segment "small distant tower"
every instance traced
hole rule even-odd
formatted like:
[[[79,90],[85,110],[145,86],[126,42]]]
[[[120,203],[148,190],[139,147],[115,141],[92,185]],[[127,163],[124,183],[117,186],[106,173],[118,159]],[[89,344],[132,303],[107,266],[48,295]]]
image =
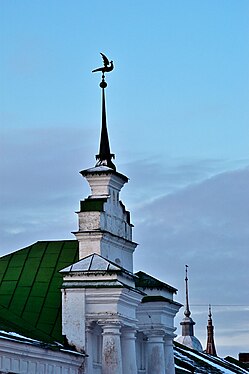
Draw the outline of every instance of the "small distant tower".
[[[190,316],[191,314],[189,306],[188,287],[188,265],[185,265],[185,283],[186,301],[184,314],[185,316],[180,324],[182,327],[182,335],[178,337],[177,337],[176,341],[188,347],[196,350],[202,352],[203,350],[202,346],[200,342],[194,335],[194,327],[195,323],[191,317]]]
[[[217,356],[214,339],[214,327],[212,323],[211,305],[209,305],[208,323],[207,326],[207,341],[206,350],[205,352],[211,355],[216,356]]]

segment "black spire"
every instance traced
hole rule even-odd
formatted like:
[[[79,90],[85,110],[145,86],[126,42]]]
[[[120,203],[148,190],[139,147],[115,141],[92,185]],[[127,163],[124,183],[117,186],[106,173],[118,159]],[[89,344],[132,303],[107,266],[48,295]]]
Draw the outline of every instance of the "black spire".
[[[100,71],[102,72],[102,80],[100,84],[100,86],[102,89],[102,117],[101,134],[100,139],[99,154],[95,156],[97,161],[96,166],[107,166],[115,170],[116,170],[116,168],[112,161],[113,158],[115,158],[115,155],[110,152],[109,138],[108,135],[106,115],[105,94],[105,89],[107,86],[107,84],[105,80],[105,72],[109,72],[109,71],[113,70],[113,61],[109,62],[109,61],[105,55],[101,53],[103,59],[104,65],[104,67],[93,70],[93,72]]]
[[[188,270],[187,272],[188,265],[185,265],[185,286],[186,300],[185,311],[184,313],[186,317],[190,317],[191,313],[189,307],[188,290]]]

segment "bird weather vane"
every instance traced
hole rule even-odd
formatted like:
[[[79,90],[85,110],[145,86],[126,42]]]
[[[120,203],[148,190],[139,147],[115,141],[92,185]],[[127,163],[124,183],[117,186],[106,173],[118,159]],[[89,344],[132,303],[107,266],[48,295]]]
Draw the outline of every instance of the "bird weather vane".
[[[97,68],[91,71],[94,73],[95,72],[102,72],[102,82],[100,83],[100,87],[104,88],[108,85],[107,84],[105,81],[105,74],[106,72],[110,72],[114,69],[114,65],[112,59],[110,62],[109,59],[102,53],[100,53],[102,57],[103,61],[103,67]]]

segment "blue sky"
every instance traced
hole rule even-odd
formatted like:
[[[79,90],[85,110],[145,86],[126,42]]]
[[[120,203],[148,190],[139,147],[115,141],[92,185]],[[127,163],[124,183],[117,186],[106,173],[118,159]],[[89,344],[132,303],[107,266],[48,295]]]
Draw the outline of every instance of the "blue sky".
[[[114,61],[115,69],[108,77],[107,101],[108,123],[112,151],[116,154],[117,169],[130,177],[130,184],[123,189],[122,198],[131,212],[135,226],[134,239],[140,243],[135,259],[135,266],[179,288],[177,300],[184,303],[184,264],[189,263],[191,278],[190,288],[193,317],[196,321],[196,335],[205,343],[207,304],[230,306],[213,306],[218,354],[236,354],[240,351],[249,351],[248,300],[248,247],[249,133],[248,129],[249,117],[249,2],[245,0],[195,1],[104,1],[23,1],[5,0],[0,3],[1,53],[0,65],[1,73],[1,205],[3,221],[1,227],[2,255],[38,240],[72,238],[71,232],[77,228],[76,212],[79,201],[89,194],[88,187],[80,178],[79,171],[93,165],[98,146],[100,119],[100,76],[90,71],[102,64],[99,52],[103,52]],[[177,322],[183,318],[181,310]]]

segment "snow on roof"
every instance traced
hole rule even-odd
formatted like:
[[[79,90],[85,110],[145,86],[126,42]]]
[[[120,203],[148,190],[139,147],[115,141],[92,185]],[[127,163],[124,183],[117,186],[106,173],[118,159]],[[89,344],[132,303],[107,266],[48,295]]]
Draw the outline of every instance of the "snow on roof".
[[[183,368],[188,369],[188,365],[191,373],[191,366],[195,373],[204,374],[235,374],[233,373],[240,374],[245,374],[249,372],[249,371],[240,367],[235,364],[232,364],[224,359],[217,357],[212,356],[202,352],[202,353],[192,349],[184,346],[178,343],[175,343],[174,350],[175,359],[177,364],[181,369]]]

